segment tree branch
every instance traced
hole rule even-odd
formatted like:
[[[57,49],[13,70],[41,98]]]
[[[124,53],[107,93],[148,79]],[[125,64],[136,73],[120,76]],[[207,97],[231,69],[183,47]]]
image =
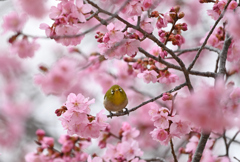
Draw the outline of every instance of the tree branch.
[[[194,154],[194,158],[193,158],[192,162],[199,162],[202,156],[202,154],[208,139],[210,135],[210,133],[206,133],[202,131],[200,140],[198,144],[197,148]],[[226,62],[227,54],[228,49],[231,43],[231,39],[228,38],[227,33],[226,35],[223,48],[220,55],[220,65],[218,75],[224,75],[225,73],[225,66]],[[215,23],[211,31],[209,32],[208,36],[205,40],[202,46],[203,47],[204,47],[207,41],[217,24],[223,16],[227,7],[231,1],[232,0],[229,0],[219,18],[218,19]],[[200,48],[197,55],[196,56],[194,60],[190,66],[189,66],[188,70],[190,70],[193,66],[200,54],[203,48]]]
[[[198,144],[197,148],[195,152],[194,157],[192,161],[193,162],[199,162],[202,156],[202,154],[208,139],[210,135],[210,133],[206,133],[202,132],[201,135],[201,137]]]
[[[209,38],[213,32],[215,28],[222,18],[227,8],[231,1],[232,0],[229,0],[224,8],[223,12],[222,12],[217,20],[211,29],[203,43],[201,47],[198,51],[192,63],[189,65],[188,70],[189,71],[192,69],[197,60],[200,55],[201,51],[205,48],[204,47],[206,44]]]
[[[116,113],[111,115],[107,115],[108,118],[111,118],[113,116],[120,116],[129,115],[127,114],[129,113],[134,111],[143,106],[151,102],[153,102],[158,99],[162,97],[163,95],[163,92],[161,95],[160,93],[160,95],[156,97],[146,101],[135,107],[127,111],[129,112],[127,113],[127,112]],[[164,93],[171,93],[176,91],[182,88],[188,84],[184,83],[182,84],[181,84],[170,90],[165,92]]]

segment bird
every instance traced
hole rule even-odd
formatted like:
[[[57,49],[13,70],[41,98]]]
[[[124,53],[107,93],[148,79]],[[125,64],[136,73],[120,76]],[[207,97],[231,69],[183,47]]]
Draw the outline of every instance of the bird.
[[[118,85],[113,85],[106,93],[104,97],[104,102],[103,102],[105,109],[109,111],[111,119],[113,115],[112,111],[115,112],[122,113],[124,108],[126,112],[129,115],[128,109],[126,107],[128,103],[128,99],[126,94],[124,90]]]

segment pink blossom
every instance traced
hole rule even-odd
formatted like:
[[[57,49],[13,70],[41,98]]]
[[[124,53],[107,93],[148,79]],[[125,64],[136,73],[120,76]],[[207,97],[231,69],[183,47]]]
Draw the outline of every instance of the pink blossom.
[[[95,102],[95,100],[93,99],[89,101],[88,102],[89,98],[85,98],[82,94],[75,95],[77,94],[71,93],[70,93],[67,98],[66,104],[66,108],[67,107],[69,111],[74,111],[82,113],[84,113],[88,114],[90,111],[89,105]]]
[[[110,32],[108,32],[109,42],[107,43],[110,43],[119,42],[123,40],[124,36],[124,34],[120,31],[124,29],[124,27],[122,23],[118,22],[114,23],[116,24],[111,23],[108,25],[107,26],[108,31]]]
[[[83,0],[76,0],[76,5],[77,11],[76,15],[78,15],[78,20],[81,22],[86,22],[86,20],[84,14],[89,13],[92,9],[91,5],[89,4],[85,4],[84,5]]]
[[[18,2],[19,3],[23,10],[25,12],[29,15],[33,16],[37,18],[41,18],[46,14],[47,10],[46,4],[47,0],[36,0],[38,1],[31,0],[33,1],[29,0],[19,0],[17,3],[18,6]]]
[[[226,4],[227,4],[227,0],[223,0],[221,1],[217,1],[217,3],[215,3],[212,10],[207,10],[208,15],[210,16],[215,20],[217,20],[219,16],[223,10]],[[231,1],[227,9],[229,10],[233,10],[234,9],[238,6],[237,2],[233,1]]]
[[[44,160],[45,159],[41,156],[43,155],[39,155],[36,153],[31,152],[31,153],[26,154],[25,157],[26,162],[40,162]]]
[[[156,71],[152,70],[146,70],[142,73],[140,73],[136,76],[143,79],[145,83],[150,83],[152,81],[154,83],[158,82],[157,81],[157,79],[158,73]]]
[[[139,136],[140,133],[139,130],[138,130],[135,128],[131,128],[131,127],[128,123],[124,122],[121,129],[123,131],[122,136],[123,136],[122,141],[130,141]]]
[[[229,97],[232,90],[230,89],[226,89],[223,84],[224,83],[217,83],[217,86],[213,87],[206,87],[206,86],[199,91],[195,93],[188,97],[181,100],[181,104],[176,104],[177,108],[179,111],[180,116],[192,122],[195,126],[200,127],[206,131],[212,131],[210,130],[220,131],[224,129],[226,127],[231,127],[235,124],[236,124],[232,118],[236,116],[239,112],[239,106],[236,107],[234,103],[234,99],[233,99]]]
[[[151,134],[153,139],[159,142],[163,145],[167,145],[170,139],[170,137],[168,133],[168,132],[163,129],[157,128],[156,128],[151,132],[149,133]]]
[[[93,160],[89,154],[87,161],[88,162],[103,162],[102,158],[98,157],[94,157]]]
[[[240,37],[240,33],[238,29],[238,27],[240,23],[240,18],[239,13],[240,15],[240,8],[239,10],[237,7],[236,12],[230,12],[230,11],[226,13],[225,17],[227,18],[228,22],[226,28],[226,29],[235,40],[238,40]]]
[[[39,129],[36,131],[36,135],[39,136],[45,136],[45,131],[41,129]]]
[[[76,134],[81,135],[80,125],[86,125],[88,122],[87,114],[83,113],[68,111],[67,111],[58,119],[61,121],[63,128],[67,130],[68,135],[71,135]],[[82,120],[79,120],[80,119]]]
[[[154,122],[154,126],[155,126],[159,128],[165,129],[169,128],[169,127],[168,112],[160,111],[159,113],[153,116],[152,116],[151,120]]]
[[[37,74],[34,79],[35,83],[41,86],[42,90],[47,94],[51,94],[60,95],[70,88],[76,80],[77,71],[76,70],[77,64],[75,60],[65,57],[56,62],[51,69],[50,69],[45,73],[47,74]]]
[[[240,46],[238,45],[238,41],[235,41],[233,40],[229,48],[227,56],[227,60],[230,62],[235,62],[239,60],[240,60],[239,54],[240,50]]]
[[[122,52],[121,49],[121,43],[119,44],[120,43],[115,43],[110,45],[106,43],[100,43],[102,44],[98,44],[98,47],[101,54],[104,55],[105,58],[109,59],[116,58],[120,59],[123,55],[124,55],[126,54]]]
[[[22,71],[23,73],[23,68],[22,63],[18,58],[14,57],[7,52],[1,52],[2,54],[0,56],[0,71],[2,75],[6,78],[10,78],[12,75],[13,74],[17,76],[17,75],[21,74]]]
[[[121,46],[121,52],[123,52],[123,54],[126,54],[131,57],[137,56],[136,55],[138,51],[138,47],[140,47],[140,41],[138,40],[134,40],[128,39],[128,40],[124,42]]]
[[[148,18],[143,19],[140,23],[140,27],[148,33],[152,33],[154,29],[152,24],[151,23],[152,20]]]
[[[192,136],[189,140],[189,142],[186,146],[186,147],[185,151],[188,152],[194,153],[197,147],[199,140],[199,138],[195,136]]]
[[[161,47],[155,46],[155,48],[154,46],[150,52],[152,55],[156,56],[160,56],[161,58],[165,58],[166,57],[168,53],[165,51],[163,51]]]
[[[159,16],[156,23],[156,27],[159,29],[166,27],[167,27],[168,19],[168,13],[166,13],[166,15],[165,13],[163,17]]]
[[[160,77],[158,79],[159,82],[162,83],[168,84],[176,82],[179,78],[178,76],[168,71],[160,71]]]
[[[150,113],[148,114],[152,117],[156,116],[162,112],[163,114],[167,113],[168,115],[170,113],[168,109],[164,107],[161,107],[161,109],[158,105],[154,104],[151,104],[151,108],[148,113]]]
[[[62,126],[66,129],[68,134],[71,135],[76,134],[81,137],[86,138],[97,138],[100,136],[100,132],[101,130],[105,130],[109,125],[110,124],[106,123],[105,122],[107,118],[106,115],[103,114],[103,110],[99,112],[94,120],[91,119],[89,120],[87,115],[90,113],[90,107],[89,109],[90,104],[94,103],[94,99],[88,101],[88,98],[86,98],[82,95],[80,94],[76,95],[72,93],[68,96],[68,98],[65,105],[67,106],[68,110],[63,114],[59,120],[63,121],[62,122]]]
[[[2,25],[2,26],[4,30],[3,34],[4,33],[8,31],[19,32],[22,30],[22,29],[26,21],[26,15],[21,15],[19,16],[16,12],[12,12],[7,15],[3,17],[3,21],[4,21]]]
[[[41,146],[42,148],[46,148],[53,147],[54,143],[54,139],[51,137],[43,137],[43,140],[41,142]]]
[[[62,1],[56,6],[58,7],[52,7],[51,10],[50,16],[54,21],[54,23],[50,27],[44,23],[40,25],[40,29],[43,29],[48,37],[55,39],[56,42],[61,43],[66,46],[73,45],[75,46],[81,43],[82,38],[83,39],[84,35],[81,35],[81,31],[80,31],[82,24],[82,22],[86,22],[85,14],[89,13],[91,10],[91,6],[88,4],[84,4],[82,0],[77,0],[75,5],[75,1],[69,0],[71,1]]]
[[[132,0],[120,11],[126,15],[133,16],[140,16],[142,13],[142,8],[141,10],[142,4],[137,0]]]
[[[134,141],[129,142],[125,141],[121,143],[120,142],[117,146],[118,152],[119,150],[120,155],[123,155],[126,160],[128,161],[132,159],[137,156],[142,156],[143,154],[143,153],[139,147],[138,144],[138,142],[134,140]]]
[[[98,125],[101,130],[105,130],[107,127],[111,127],[110,126],[107,122],[106,124],[107,118],[108,117],[104,114],[102,113],[106,110],[102,109],[101,111],[97,113],[95,121],[96,121]]]
[[[97,122],[93,121],[94,122],[89,122],[85,124],[84,122],[84,124],[80,124],[78,128],[79,128],[79,130],[78,135],[84,138],[98,138],[100,135],[100,129],[101,131],[100,127],[101,128]]]
[[[17,40],[12,43],[12,50],[15,54],[16,52],[20,58],[33,57],[36,50],[37,51],[39,49],[40,45],[35,42],[35,40],[32,41],[34,42],[29,42],[27,38],[23,38],[22,40]]]
[[[162,99],[163,101],[172,100],[173,96],[169,93],[163,93]]]
[[[59,36],[64,38],[55,38],[56,42],[61,43],[66,46],[73,45],[75,46],[81,43],[81,42],[84,37],[83,35],[79,36],[75,36],[80,34],[82,33],[78,30],[80,30],[80,26],[74,25],[59,25],[55,28],[55,32],[57,34],[54,36],[58,37]],[[65,39],[64,36],[72,36],[72,38],[66,37]]]
[[[170,133],[172,136],[176,136],[180,138],[180,137],[185,135],[189,133],[191,131],[190,127],[190,123],[187,121],[181,120],[179,116],[178,115],[174,115],[176,116],[170,118],[170,119],[172,122],[171,126],[170,127]]]
[[[223,41],[224,42],[221,38],[223,38],[224,34],[223,28],[221,27],[217,27],[219,28],[215,28],[214,32],[211,35],[208,40],[207,43],[208,44],[212,46],[217,48],[222,49],[223,45]],[[207,32],[205,36],[206,37],[203,37],[200,41],[200,43],[203,43],[205,39],[208,34]]]
[[[0,145],[7,148],[13,147],[21,138],[24,132],[22,125],[22,121],[20,121],[12,120],[12,117],[11,120],[12,121],[6,120],[1,124],[1,128],[0,135],[1,136],[0,141]],[[5,119],[4,117],[3,119]]]

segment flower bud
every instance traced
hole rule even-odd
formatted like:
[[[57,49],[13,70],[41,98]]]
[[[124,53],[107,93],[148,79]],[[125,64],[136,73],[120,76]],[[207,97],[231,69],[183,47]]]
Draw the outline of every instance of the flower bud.
[[[184,17],[185,16],[184,12],[180,12],[178,15],[179,20],[180,19]]]

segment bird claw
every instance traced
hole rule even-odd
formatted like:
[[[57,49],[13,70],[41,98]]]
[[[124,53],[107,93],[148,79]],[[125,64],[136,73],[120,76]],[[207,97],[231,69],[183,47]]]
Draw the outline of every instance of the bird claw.
[[[123,108],[125,109],[125,113],[128,114],[129,117],[129,112],[127,108]]]
[[[113,113],[110,111],[109,110],[110,116],[111,120],[112,119]]]

